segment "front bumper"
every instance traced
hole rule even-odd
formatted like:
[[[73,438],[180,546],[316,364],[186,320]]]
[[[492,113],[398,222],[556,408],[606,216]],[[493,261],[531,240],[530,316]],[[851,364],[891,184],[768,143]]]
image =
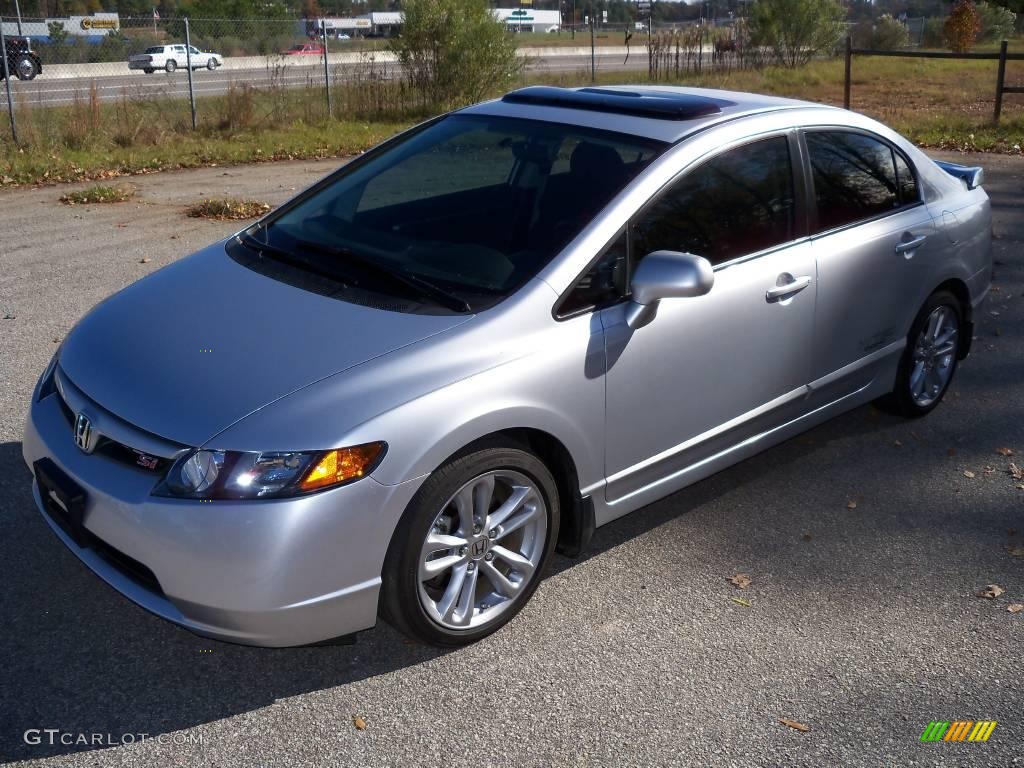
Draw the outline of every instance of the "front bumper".
[[[87,455],[77,448],[56,394],[32,404],[26,426],[22,453],[31,470],[36,460],[48,458],[85,491],[82,546],[76,543],[45,509],[38,479],[33,479],[33,493],[38,508],[55,533],[76,556],[106,582],[145,609],[204,636],[247,645],[288,646],[312,643],[371,628],[375,623],[383,562],[392,533],[420,481],[384,486],[370,477],[343,487],[300,498],[261,501],[209,502],[160,498],[150,494],[159,476],[100,454]]]

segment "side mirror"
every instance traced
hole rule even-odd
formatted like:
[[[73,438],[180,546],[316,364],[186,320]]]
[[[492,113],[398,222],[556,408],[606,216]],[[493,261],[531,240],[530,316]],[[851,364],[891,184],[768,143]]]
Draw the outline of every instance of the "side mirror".
[[[660,299],[694,297],[707,294],[714,284],[714,274],[711,264],[707,259],[692,254],[665,250],[649,253],[640,263],[633,276],[631,284],[632,300],[626,310],[626,320],[629,327],[635,330],[645,326],[655,318]]]

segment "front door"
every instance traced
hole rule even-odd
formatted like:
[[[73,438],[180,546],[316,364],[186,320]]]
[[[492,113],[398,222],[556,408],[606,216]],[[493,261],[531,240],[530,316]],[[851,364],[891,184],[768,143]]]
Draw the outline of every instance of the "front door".
[[[803,240],[792,167],[790,137],[778,135],[725,150],[687,170],[629,224],[629,253],[634,262],[645,254],[661,249],[688,252],[708,258],[715,267],[715,283],[709,294],[696,298],[662,300],[654,322],[635,331],[626,326],[623,302],[601,311],[606,337],[607,372],[606,495],[611,504],[655,488],[666,493],[687,484],[691,467],[799,412],[809,380],[817,283],[813,247]]]

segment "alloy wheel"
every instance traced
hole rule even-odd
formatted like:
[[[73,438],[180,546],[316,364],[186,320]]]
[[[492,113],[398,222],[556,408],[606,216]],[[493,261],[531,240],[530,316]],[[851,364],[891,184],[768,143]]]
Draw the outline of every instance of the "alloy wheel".
[[[479,475],[462,486],[442,507],[428,530],[419,559],[419,596],[422,607],[433,621],[448,629],[462,630],[480,628],[495,620],[515,603],[535,576],[545,551],[548,513],[544,498],[536,483],[524,474],[513,470],[498,470]]]
[[[909,382],[910,393],[914,403],[921,408],[930,406],[942,395],[951,378],[954,369],[958,345],[959,320],[953,308],[943,305],[935,308],[929,315],[915,342],[912,355],[912,365]]]

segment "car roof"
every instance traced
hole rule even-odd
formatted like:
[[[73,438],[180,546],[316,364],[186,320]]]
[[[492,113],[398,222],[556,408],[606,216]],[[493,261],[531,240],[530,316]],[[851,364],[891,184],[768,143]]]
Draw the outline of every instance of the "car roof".
[[[485,102],[463,109],[460,113],[515,117],[591,127],[673,143],[715,124],[746,116],[781,110],[812,107],[839,112],[838,108],[793,99],[722,90],[673,86],[612,85],[595,88],[557,88],[544,86],[519,89],[500,99]]]

